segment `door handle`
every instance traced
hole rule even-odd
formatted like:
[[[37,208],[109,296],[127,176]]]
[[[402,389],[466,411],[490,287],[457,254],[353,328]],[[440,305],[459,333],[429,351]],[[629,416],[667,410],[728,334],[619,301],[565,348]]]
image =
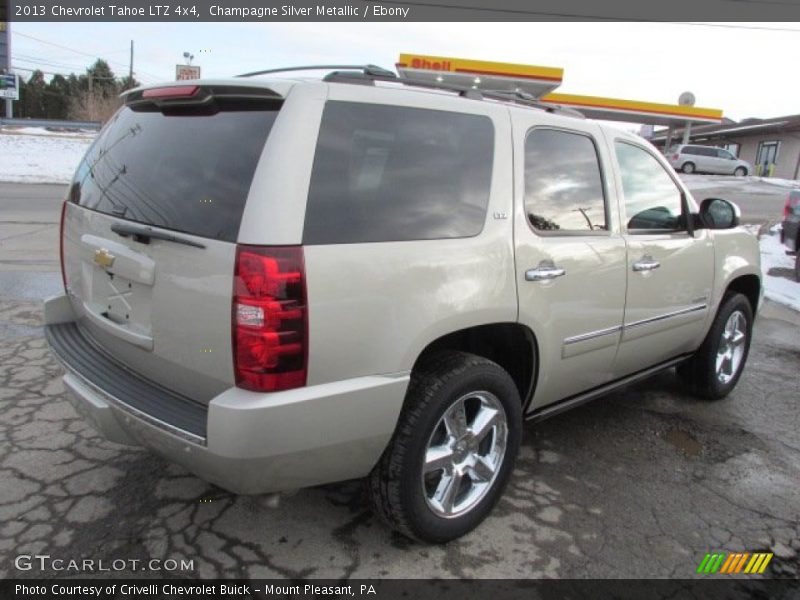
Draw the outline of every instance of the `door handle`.
[[[651,271],[660,267],[660,262],[647,255],[641,259],[633,264],[633,271],[640,272]]]
[[[525,277],[526,281],[542,281],[551,280],[566,275],[566,269],[556,267],[553,265],[540,264],[537,268],[526,270]]]

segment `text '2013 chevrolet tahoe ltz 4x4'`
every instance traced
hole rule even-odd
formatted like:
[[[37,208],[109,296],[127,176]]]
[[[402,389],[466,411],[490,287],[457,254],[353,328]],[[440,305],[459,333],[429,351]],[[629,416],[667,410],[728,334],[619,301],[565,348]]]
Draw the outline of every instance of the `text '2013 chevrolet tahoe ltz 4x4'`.
[[[700,398],[720,398],[731,392],[744,368],[761,291],[757,240],[738,227],[738,209],[722,199],[708,199],[699,207],[661,155],[639,137],[516,99],[374,76],[367,72],[313,80],[265,78],[192,81],[127,91],[124,106],[104,128],[78,167],[62,211],[61,252],[65,294],[46,302],[46,336],[65,370],[64,382],[76,407],[102,434],[117,442],[142,445],[235,493],[258,494],[365,477],[375,509],[392,527],[416,539],[442,543],[478,526],[497,502],[512,471],[525,419],[544,418],[673,365]]]

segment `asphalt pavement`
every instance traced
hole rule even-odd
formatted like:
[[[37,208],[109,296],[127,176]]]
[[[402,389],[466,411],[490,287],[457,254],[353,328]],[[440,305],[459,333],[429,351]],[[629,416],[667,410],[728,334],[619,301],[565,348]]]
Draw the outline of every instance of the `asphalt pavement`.
[[[0,577],[56,576],[55,571],[18,571],[13,564],[19,554],[45,554],[63,558],[192,560],[191,570],[148,574],[205,577],[356,577],[605,578],[692,577],[707,551],[774,551],[768,576],[796,577],[800,571],[800,386],[800,314],[767,302],[759,315],[749,361],[737,390],[720,402],[702,402],[688,396],[670,371],[543,423],[527,425],[520,457],[508,491],[487,521],[467,537],[444,546],[418,545],[388,531],[369,511],[360,481],[302,490],[273,509],[264,497],[233,496],[142,449],[116,445],[101,438],[77,415],[65,398],[60,369],[48,353],[42,335],[41,298],[60,289],[57,255],[58,209],[64,186],[0,185],[0,440]]]

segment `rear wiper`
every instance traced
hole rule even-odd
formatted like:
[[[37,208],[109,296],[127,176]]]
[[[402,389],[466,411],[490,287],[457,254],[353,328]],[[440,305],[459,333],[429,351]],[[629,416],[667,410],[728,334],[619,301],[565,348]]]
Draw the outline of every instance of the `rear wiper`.
[[[122,237],[132,236],[135,241],[149,245],[151,239],[158,239],[199,248],[205,248],[205,245],[183,237],[168,233],[159,232],[154,230],[150,227],[119,223],[113,223],[110,229]]]

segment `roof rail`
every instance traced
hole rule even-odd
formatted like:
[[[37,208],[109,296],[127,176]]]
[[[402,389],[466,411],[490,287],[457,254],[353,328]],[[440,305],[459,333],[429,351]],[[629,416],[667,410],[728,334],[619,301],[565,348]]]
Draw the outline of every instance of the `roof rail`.
[[[540,108],[549,112],[553,112],[582,119],[586,118],[584,114],[574,109],[556,104],[545,103],[528,93],[519,91],[516,92],[512,91],[496,90],[498,91],[485,91],[484,95],[491,98],[510,101],[518,104]]]
[[[586,118],[580,111],[554,104],[544,103],[531,94],[519,91],[483,90],[471,86],[398,76],[393,72],[378,66],[369,65],[311,65],[271,69],[241,74],[235,77],[250,77],[268,74],[313,70],[332,70],[323,79],[324,81],[366,85],[372,85],[377,81],[392,82],[410,86],[454,92],[463,97],[476,100],[489,99],[510,102],[520,105],[536,108],[551,113],[556,113],[579,118]]]
[[[251,72],[238,75],[235,77],[251,77],[261,75],[296,71],[319,70],[340,70],[360,72],[367,76],[374,76],[384,78],[396,79],[398,77],[391,71],[387,70],[375,65],[308,65],[293,67],[277,68]]]

